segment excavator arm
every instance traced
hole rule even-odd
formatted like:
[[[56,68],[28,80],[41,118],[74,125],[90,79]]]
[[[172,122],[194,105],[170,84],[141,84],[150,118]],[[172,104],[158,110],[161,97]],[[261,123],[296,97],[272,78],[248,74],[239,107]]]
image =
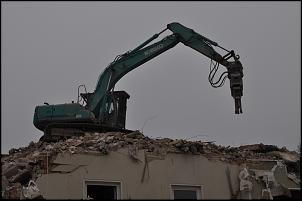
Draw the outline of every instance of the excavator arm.
[[[243,75],[242,70],[242,66],[237,55],[236,57],[233,51],[229,51],[221,47],[215,42],[178,23],[172,23],[167,25],[167,28],[160,33],[156,34],[133,50],[117,57],[103,72],[100,76],[95,90],[92,95],[91,94],[87,100],[87,109],[94,112],[100,119],[105,115],[101,115],[105,112],[105,104],[108,102],[107,95],[114,87],[117,82],[125,75],[132,70],[173,47],[180,42],[189,47],[201,53],[212,60],[226,67],[228,76],[230,80],[231,95],[235,98],[235,114],[242,113],[241,104],[241,99],[243,87],[242,80]],[[145,46],[160,35],[163,32],[168,29],[174,33],[157,42],[146,47]],[[222,56],[211,46],[217,46],[228,52],[225,56]],[[231,57],[235,61],[228,61]],[[211,86],[215,86],[214,82]],[[214,68],[212,72],[216,71]]]
[[[160,41],[142,49],[130,52],[122,55],[110,64],[103,72],[100,76],[95,90],[88,100],[86,105],[87,109],[96,113],[100,112],[100,115],[96,115],[102,117],[102,113],[104,112],[106,101],[107,95],[114,87],[117,82],[126,74],[139,66],[155,57],[165,51],[175,46],[179,42],[174,34],[170,36],[166,37]]]
[[[213,78],[218,69],[219,64],[223,65],[228,70],[221,75],[227,75],[230,81],[231,94],[235,101],[235,114],[242,113],[241,98],[243,95],[243,84],[242,80],[243,74],[243,68],[241,63],[239,60],[239,56],[235,54],[233,50],[230,51],[220,46],[215,42],[197,33],[192,29],[190,29],[178,23],[172,23],[167,25],[168,29],[170,29],[174,34],[178,35],[178,39],[185,45],[201,53],[211,59],[211,64],[213,59],[217,64],[210,72],[209,77],[209,81],[213,87],[217,88],[223,85],[226,76],[222,80],[219,85],[219,80],[213,84]],[[212,46],[215,46],[227,52],[223,57],[218,53],[215,50]],[[233,59],[233,61],[229,61],[229,59]]]

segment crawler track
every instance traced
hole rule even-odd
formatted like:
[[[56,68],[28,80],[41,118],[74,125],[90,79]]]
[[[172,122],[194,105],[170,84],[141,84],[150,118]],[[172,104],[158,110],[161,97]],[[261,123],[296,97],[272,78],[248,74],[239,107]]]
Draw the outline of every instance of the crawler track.
[[[132,130],[117,128],[98,124],[88,123],[51,123],[46,126],[44,130],[44,134],[40,139],[40,141],[44,141],[48,142],[59,141],[59,140],[68,138],[73,136],[77,136],[84,135],[85,132],[115,132],[129,133],[133,132]]]

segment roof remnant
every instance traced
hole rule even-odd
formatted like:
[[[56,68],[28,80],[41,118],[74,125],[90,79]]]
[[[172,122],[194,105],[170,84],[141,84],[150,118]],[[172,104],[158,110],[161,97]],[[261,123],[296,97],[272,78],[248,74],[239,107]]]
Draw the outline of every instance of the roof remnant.
[[[217,145],[213,142],[193,141],[178,139],[160,138],[162,139],[154,139],[144,136],[140,131],[136,131],[126,134],[118,132],[96,133],[86,133],[82,136],[74,136],[68,139],[62,140],[55,142],[31,142],[27,147],[15,148],[9,150],[9,155],[2,155],[2,185],[2,196],[6,198],[13,198],[20,197],[22,193],[21,186],[27,186],[30,181],[35,181],[40,173],[49,173],[54,164],[51,163],[59,153],[66,152],[72,154],[90,154],[105,155],[112,151],[122,148],[128,148],[130,158],[137,162],[143,162],[137,160],[136,154],[139,149],[144,149],[146,153],[151,153],[158,156],[163,156],[169,153],[175,153],[201,155],[211,160],[217,160],[232,163],[241,164],[253,159],[274,160],[280,160],[290,167],[287,172],[296,172],[300,170],[300,155],[296,152],[292,151],[288,151],[285,147],[281,148],[271,145],[258,144],[235,147]],[[300,171],[296,174],[300,175]]]

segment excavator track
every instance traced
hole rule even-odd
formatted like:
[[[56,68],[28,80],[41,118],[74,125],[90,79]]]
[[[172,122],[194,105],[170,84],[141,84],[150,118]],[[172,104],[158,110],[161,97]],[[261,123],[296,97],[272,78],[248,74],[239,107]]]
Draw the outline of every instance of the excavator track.
[[[108,132],[115,132],[130,133],[134,131],[126,129],[125,129],[107,126],[98,124],[88,123],[51,123],[46,126],[44,130],[44,134],[40,139],[40,141],[51,142],[58,141],[62,139],[66,139],[71,137],[74,136],[80,136],[85,134],[85,132],[97,132],[101,133]]]

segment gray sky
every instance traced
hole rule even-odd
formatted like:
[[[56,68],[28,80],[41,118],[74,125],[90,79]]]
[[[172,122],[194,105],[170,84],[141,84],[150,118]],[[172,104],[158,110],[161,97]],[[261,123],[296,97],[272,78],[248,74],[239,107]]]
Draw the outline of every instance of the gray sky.
[[[242,99],[243,115],[234,115],[234,101],[230,94],[229,81],[221,88],[215,89],[210,86],[208,78],[210,59],[192,49],[180,44],[127,74],[116,84],[116,90],[125,90],[131,95],[128,104],[126,127],[130,129],[140,129],[147,120],[142,132],[150,137],[188,138],[192,140],[213,140],[218,144],[236,146],[255,143],[272,144],[294,150],[300,142],[301,116],[301,2],[1,2],[1,91],[2,111],[1,152],[6,153],[13,147],[27,146],[31,140],[37,142],[43,133],[36,129],[32,123],[35,106],[42,105],[44,101],[53,104],[68,103],[77,98],[77,86],[84,83],[88,91],[93,92],[99,75],[108,64],[118,55],[136,47],[147,39],[165,28],[168,23],[178,22],[215,41],[227,49],[232,49],[240,56],[244,69],[244,94]]]

